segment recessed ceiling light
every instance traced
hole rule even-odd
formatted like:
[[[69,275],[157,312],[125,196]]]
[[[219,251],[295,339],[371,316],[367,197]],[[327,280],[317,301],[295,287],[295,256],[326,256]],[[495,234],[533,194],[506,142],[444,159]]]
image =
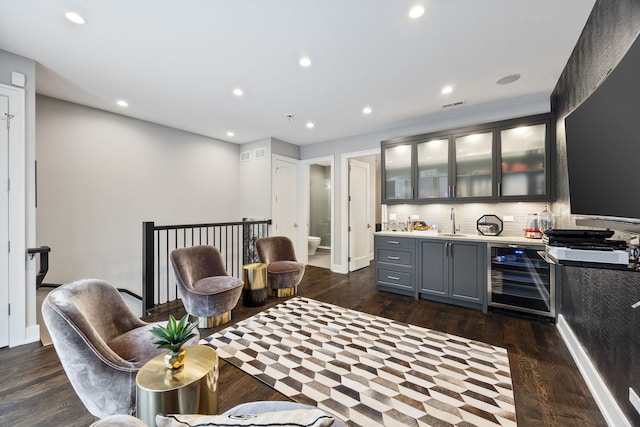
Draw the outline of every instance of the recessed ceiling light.
[[[444,94],[448,94],[452,93],[453,89],[453,87],[451,86],[446,86],[442,88],[441,93]]]
[[[233,94],[237,96],[242,96],[244,94],[243,90],[239,88],[235,88],[233,91]]]
[[[364,107],[362,111],[365,115],[371,114],[372,110],[371,107],[367,107],[369,106],[365,107]]]
[[[86,20],[80,15],[76,12],[70,11],[65,13],[65,17],[70,21],[74,23],[79,24],[81,25],[86,23]]]
[[[425,12],[424,7],[423,7],[419,5],[415,6],[410,10],[409,15],[410,18],[415,19],[421,17],[424,13]]]
[[[513,74],[505,76],[496,81],[497,86],[498,85],[505,85],[510,84],[520,79],[521,75],[516,73],[517,74]]]
[[[230,131],[229,131],[225,134],[229,137],[233,137],[235,135],[234,132]]]
[[[309,129],[314,128],[314,123],[312,122],[307,122],[306,125],[307,129],[308,127]]]
[[[306,57],[302,57],[299,62],[300,66],[305,67],[309,67],[311,64],[311,62],[310,58]]]
[[[127,101],[123,100],[119,100],[117,101],[117,105],[118,105],[122,107],[127,107],[128,105]]]

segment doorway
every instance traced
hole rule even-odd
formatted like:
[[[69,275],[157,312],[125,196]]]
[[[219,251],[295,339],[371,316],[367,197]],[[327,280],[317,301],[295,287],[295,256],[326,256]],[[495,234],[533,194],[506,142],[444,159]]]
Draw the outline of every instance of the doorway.
[[[26,334],[25,321],[27,313],[27,285],[33,284],[27,282],[26,239],[26,153],[25,130],[25,90],[0,84],[0,150],[1,154],[0,179],[5,182],[0,201],[0,241],[4,242],[0,247],[0,314],[0,347],[20,345],[25,342]]]
[[[297,254],[298,250],[298,234],[297,211],[298,202],[297,177],[298,161],[290,158],[274,155],[273,158],[273,180],[274,184],[273,193],[273,235],[286,236],[293,242]]]
[[[366,151],[342,155],[343,174],[346,178],[343,185],[343,195],[342,199],[343,207],[343,228],[342,241],[347,243],[347,251],[343,255],[343,262],[349,272],[368,266],[373,258],[373,234],[381,220],[380,175],[380,149]],[[368,173],[363,165],[368,165]]]
[[[7,245],[2,244],[0,256],[0,307],[3,307],[0,319],[0,348],[8,346],[9,342],[8,315],[4,307],[9,307],[9,255]],[[0,158],[0,181],[8,181],[9,175],[9,130],[4,121],[0,124]],[[0,191],[0,242],[9,242],[9,195],[8,191]],[[9,97],[0,92],[0,116],[5,122],[9,114]]]
[[[309,165],[309,208],[307,236],[308,264],[314,266],[327,269],[331,269],[332,226],[333,221],[332,214],[332,166],[329,160],[314,163]]]

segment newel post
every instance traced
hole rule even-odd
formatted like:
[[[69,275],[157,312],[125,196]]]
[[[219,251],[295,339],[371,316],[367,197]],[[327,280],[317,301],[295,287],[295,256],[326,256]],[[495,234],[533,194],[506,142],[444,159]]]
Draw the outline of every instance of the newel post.
[[[155,306],[154,301],[154,222],[143,222],[143,240],[142,245],[143,257],[142,280],[143,284],[142,288],[143,308],[143,312],[147,313]]]

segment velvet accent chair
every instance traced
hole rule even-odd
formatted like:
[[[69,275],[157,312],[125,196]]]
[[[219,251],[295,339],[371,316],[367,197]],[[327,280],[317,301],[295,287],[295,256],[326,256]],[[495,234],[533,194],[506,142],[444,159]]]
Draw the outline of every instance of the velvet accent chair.
[[[45,298],[42,305],[42,314],[56,352],[73,388],[88,411],[95,416],[102,418],[116,414],[136,414],[136,374],[145,363],[157,355],[165,353],[166,349],[160,349],[154,344],[156,337],[150,332],[153,327],[167,322],[146,323],[137,317],[114,286],[104,281],[96,279],[83,279],[63,285],[51,291]],[[189,342],[195,344],[199,341],[199,334]]]
[[[201,328],[210,328],[231,321],[231,311],[236,305],[242,293],[244,282],[240,279],[230,276],[227,272],[219,250],[213,246],[205,245],[200,245],[191,247],[175,249],[170,254],[170,258],[178,286],[178,292],[188,314],[197,317]]]
[[[284,297],[296,295],[298,286],[304,275],[305,269],[305,265],[298,262],[295,253],[295,249],[292,241],[287,236],[271,236],[257,239],[255,243],[260,262],[267,264],[267,271],[269,287],[273,296]]]

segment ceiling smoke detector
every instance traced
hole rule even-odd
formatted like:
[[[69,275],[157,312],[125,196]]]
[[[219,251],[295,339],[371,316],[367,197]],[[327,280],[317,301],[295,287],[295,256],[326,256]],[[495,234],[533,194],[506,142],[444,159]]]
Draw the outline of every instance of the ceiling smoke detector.
[[[520,79],[521,75],[516,73],[517,74],[513,74],[505,76],[496,81],[497,86],[498,85],[505,85],[510,84]]]

